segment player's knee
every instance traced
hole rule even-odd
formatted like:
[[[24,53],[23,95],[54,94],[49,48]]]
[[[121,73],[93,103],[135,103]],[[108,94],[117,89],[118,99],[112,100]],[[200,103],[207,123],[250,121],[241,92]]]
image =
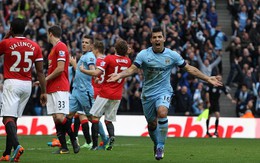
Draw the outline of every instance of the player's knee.
[[[92,116],[87,116],[88,119],[91,123],[92,121]]]
[[[76,112],[69,112],[68,116],[74,117],[75,118],[79,117],[79,114],[76,114]]]
[[[58,123],[62,123],[64,119],[64,115],[62,114],[57,114],[53,115],[53,117],[54,121]]]
[[[113,122],[106,120],[105,121],[104,120],[105,124],[109,124]]]
[[[72,119],[74,117],[74,113],[70,113],[70,114],[66,116],[67,118]]]
[[[88,117],[86,115],[82,114],[80,114],[79,117],[80,121],[86,120],[87,119],[88,121]]]
[[[167,111],[160,111],[162,112],[158,112],[158,118],[166,118],[168,113]]]
[[[99,118],[95,117],[93,117],[92,116],[91,121],[93,124],[98,123],[99,123]]]
[[[2,121],[5,126],[8,122],[13,121],[15,123],[16,123],[15,118],[9,117],[4,117],[2,120]]]
[[[164,106],[160,106],[158,109],[157,113],[157,117],[160,118],[166,118],[168,113],[168,109]]]
[[[152,131],[154,131],[155,130],[157,126],[157,122],[155,121],[151,122],[149,122],[148,125],[148,129]]]

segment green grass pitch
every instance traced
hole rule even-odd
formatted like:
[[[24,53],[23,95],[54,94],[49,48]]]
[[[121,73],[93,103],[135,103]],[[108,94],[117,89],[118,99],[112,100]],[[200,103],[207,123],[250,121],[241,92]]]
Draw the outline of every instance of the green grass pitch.
[[[20,157],[20,162],[29,163],[74,163],[87,162],[100,163],[104,162],[111,163],[131,163],[159,162],[153,158],[153,145],[149,137],[116,137],[115,145],[112,151],[90,151],[86,149],[82,149],[78,154],[74,154],[71,146],[69,146],[70,154],[59,155],[50,153],[53,151],[57,150],[57,147],[48,147],[46,143],[56,136],[19,136],[19,140],[21,144],[25,149],[24,154]],[[183,163],[190,162],[204,163],[210,162],[233,163],[239,162],[244,163],[248,162],[252,163],[256,162],[260,162],[260,140],[256,139],[233,139],[211,138],[177,138],[169,137],[166,142],[164,159],[159,161],[164,163],[169,162]],[[0,152],[3,153],[5,146],[5,136],[0,136]],[[83,136],[80,136],[80,143],[83,144]]]

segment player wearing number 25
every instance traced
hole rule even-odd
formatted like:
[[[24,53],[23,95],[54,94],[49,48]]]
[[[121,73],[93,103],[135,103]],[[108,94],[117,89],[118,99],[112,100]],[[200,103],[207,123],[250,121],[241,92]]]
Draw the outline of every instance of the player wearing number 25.
[[[39,46],[34,42],[22,36],[25,29],[26,23],[23,19],[15,18],[11,23],[10,31],[6,35],[4,39],[0,44],[0,55],[4,55],[4,75],[3,98],[3,103],[1,103],[1,116],[3,116],[3,122],[5,126],[6,134],[6,148],[0,161],[6,161],[17,162],[23,153],[24,149],[19,143],[17,135],[17,121],[18,117],[21,117],[25,107],[29,99],[31,93],[32,87],[32,75],[31,77],[33,63],[34,64],[37,72],[37,79],[39,80],[41,88],[41,92],[40,101],[42,105],[45,105],[47,100],[45,78],[43,71],[43,61],[42,52]],[[11,151],[13,147],[14,149],[13,155],[10,158]]]
[[[124,83],[124,78],[117,81],[108,83],[106,82],[111,74],[115,73],[119,73],[131,66],[131,60],[126,56],[128,51],[128,46],[125,40],[118,40],[115,45],[116,55],[109,55],[105,57],[96,70],[88,70],[81,66],[80,69],[82,72],[92,76],[100,76],[105,71],[104,82],[100,85],[102,85],[101,89],[89,113],[92,114],[92,130],[91,128],[92,134],[93,144],[97,144],[98,138],[99,125],[98,125],[100,117],[104,114],[105,116],[105,122],[108,132],[110,139],[107,150],[112,150],[112,145],[114,141],[114,127],[112,122],[116,120],[116,116],[117,112],[122,96],[123,87]]]

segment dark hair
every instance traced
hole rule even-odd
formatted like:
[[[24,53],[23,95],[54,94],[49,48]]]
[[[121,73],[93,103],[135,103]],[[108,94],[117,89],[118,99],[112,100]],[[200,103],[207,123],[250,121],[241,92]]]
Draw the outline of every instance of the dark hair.
[[[162,32],[163,34],[163,31],[161,27],[162,26],[154,26],[152,29],[152,33],[157,32]]]
[[[11,23],[11,29],[13,33],[13,34],[17,35],[15,34],[23,34],[25,30],[26,24],[25,20],[20,18],[15,18]]]
[[[97,49],[100,53],[104,53],[104,46],[103,42],[99,40],[95,40],[94,44],[93,45],[94,49]]]
[[[53,34],[54,37],[59,38],[61,37],[62,33],[61,27],[56,25],[53,26],[48,29],[48,32]]]
[[[127,42],[124,40],[121,39],[119,40],[115,43],[115,49],[117,54],[121,56],[125,56],[127,54],[128,48]]]
[[[90,44],[91,43],[92,45],[93,41],[93,38],[89,35],[84,35],[82,38],[91,40]]]

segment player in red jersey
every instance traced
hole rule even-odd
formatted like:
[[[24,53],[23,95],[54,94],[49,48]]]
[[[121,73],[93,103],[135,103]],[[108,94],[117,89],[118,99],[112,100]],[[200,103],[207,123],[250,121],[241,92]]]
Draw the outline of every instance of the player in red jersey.
[[[104,52],[104,45],[102,41],[96,40],[93,45],[93,49],[92,51],[94,54],[96,58],[96,67],[101,66],[102,61],[103,62],[105,57]],[[95,100],[100,91],[102,86],[102,84],[104,81],[105,72],[102,73],[102,74],[97,77],[93,77],[92,80],[92,84],[94,91],[94,98]],[[101,122],[99,122],[99,133],[101,137],[102,141],[99,146],[98,149],[100,150],[104,150],[108,142],[108,137],[105,133]]]
[[[43,61],[42,52],[39,46],[34,42],[24,37],[23,36],[26,24],[25,20],[17,18],[12,21],[11,25],[10,30],[5,37],[3,41],[0,42],[0,55],[4,55],[4,75],[3,98],[3,102],[1,108],[1,116],[3,116],[3,121],[7,135],[6,136],[6,148],[0,161],[6,161],[17,162],[24,150],[24,149],[20,144],[18,140],[17,133],[17,121],[18,117],[21,117],[25,107],[29,99],[31,93],[32,87],[32,75],[31,77],[33,63],[34,64],[37,72],[37,77],[40,83],[41,88],[41,92],[40,101],[42,105],[45,105],[47,101],[45,77],[43,71]],[[13,146],[14,150],[12,157],[10,158],[12,148]]]
[[[98,67],[102,65],[100,64],[104,61],[105,55],[103,53],[104,49],[104,46],[102,42],[100,41],[95,41],[94,45],[92,46],[94,46],[92,51],[94,54],[96,58],[96,67]],[[96,99],[96,98],[99,93],[101,89],[102,85],[101,85],[104,81],[105,72],[102,73],[102,74],[97,77],[93,77],[92,81],[92,85],[94,89],[94,99]]]
[[[71,126],[69,121],[65,115],[69,114],[69,95],[70,87],[68,74],[69,58],[69,54],[67,46],[63,42],[59,41],[62,34],[62,31],[60,27],[55,25],[48,29],[48,40],[53,46],[53,47],[48,57],[48,76],[46,77],[47,85],[47,96],[48,100],[47,105],[47,113],[52,115],[55,124],[57,136],[61,144],[61,148],[53,154],[65,154],[69,153],[67,146],[65,136],[67,132],[70,137],[75,154],[79,152],[80,148],[72,131]]]
[[[102,115],[105,114],[105,122],[109,136],[109,142],[106,148],[107,150],[111,150],[114,142],[115,137],[114,132],[114,127],[112,122],[116,120],[116,115],[122,96],[123,87],[124,83],[124,79],[109,83],[105,81],[109,78],[109,75],[115,73],[119,73],[124,70],[131,66],[131,60],[126,56],[128,51],[128,46],[125,40],[118,40],[115,45],[116,55],[109,55],[105,57],[104,61],[101,62],[100,66],[98,66],[96,70],[87,70],[81,67],[82,72],[92,76],[98,76],[105,72],[104,81],[100,91],[89,113],[92,114],[92,129],[91,127],[93,143],[93,148],[97,147],[98,141],[99,121]]]

